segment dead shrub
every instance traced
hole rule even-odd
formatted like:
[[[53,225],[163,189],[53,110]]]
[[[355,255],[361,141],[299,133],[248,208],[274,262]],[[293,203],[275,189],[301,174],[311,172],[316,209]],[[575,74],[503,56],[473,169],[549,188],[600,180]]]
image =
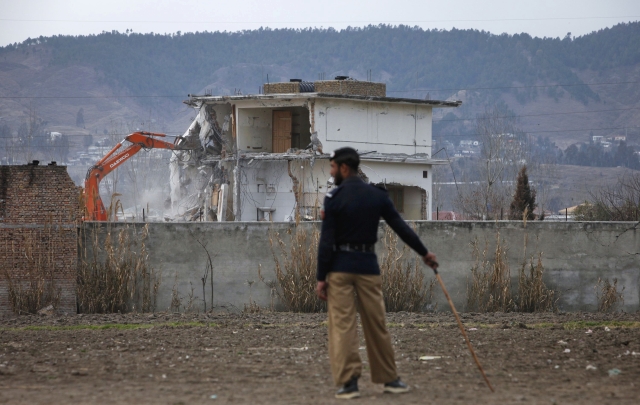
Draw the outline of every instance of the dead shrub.
[[[262,312],[262,310],[258,304],[253,300],[252,295],[252,285],[256,282],[252,280],[247,280],[247,284],[249,287],[249,304],[244,304],[244,308],[242,312],[245,314],[257,314]],[[265,284],[269,285],[269,283],[265,281]]]
[[[595,287],[598,303],[598,312],[606,312],[615,311],[620,306],[624,304],[624,295],[623,297],[624,287],[621,292],[618,292],[617,287],[617,278],[614,278],[612,284],[608,279],[602,280],[600,277],[596,286]]]
[[[322,312],[326,310],[326,304],[318,299],[315,291],[317,283],[316,277],[318,244],[320,236],[319,230],[315,227],[309,228],[298,224],[286,231],[290,238],[284,238],[277,232],[271,232],[269,236],[275,266],[276,278],[275,282],[264,278],[259,267],[259,279],[270,288],[273,308],[273,297],[277,296],[288,311],[299,312]],[[403,244],[403,248],[398,248],[398,236],[387,226],[382,241],[381,267],[382,287],[386,308],[389,312],[404,311],[424,311],[432,302],[435,279],[427,282],[418,259],[411,261],[409,258],[410,248]],[[245,306],[245,310],[252,310],[251,303],[249,307]]]
[[[5,244],[5,257],[9,257],[9,250],[14,257],[17,250],[22,250],[24,261],[23,265],[24,271],[19,277],[5,269],[4,275],[7,282],[9,303],[14,313],[19,314],[35,314],[39,310],[49,305],[57,308],[60,302],[61,290],[57,285],[55,277],[55,269],[56,265],[54,255],[60,247],[55,244],[56,239],[52,233],[56,231],[48,223],[43,230],[33,231],[26,233],[20,247],[16,247],[12,240],[11,245]],[[63,232],[61,228],[56,232]]]
[[[511,278],[507,255],[508,248],[498,231],[496,235],[496,248],[491,258],[487,240],[481,254],[477,238],[472,243],[472,254],[475,262],[471,270],[471,278],[467,285],[467,309],[479,312],[508,312],[512,311],[527,312],[534,312],[555,311],[557,307],[558,296],[557,292],[547,287],[543,279],[544,273],[544,267],[542,263],[542,252],[538,252],[537,259],[534,265],[534,256],[527,258],[528,236],[525,232],[524,241],[524,258],[520,267],[517,296],[514,301],[511,289]],[[524,224],[526,228],[526,216],[527,212],[525,209]]]
[[[288,237],[284,237],[278,231],[270,231],[269,240],[273,259],[275,263],[275,271],[277,286],[275,293],[288,311],[309,313],[314,312],[322,312],[326,310],[326,304],[317,298],[315,291],[316,287],[317,252],[320,233],[316,226],[311,226],[309,230],[306,226],[297,224],[287,230]],[[272,286],[272,282],[265,280],[261,273],[261,267],[258,271],[260,280],[266,284]]]
[[[382,281],[382,289],[386,310],[390,312],[406,311],[411,312],[421,312],[426,310],[428,305],[432,302],[435,279],[427,283],[419,258],[410,259],[412,250],[404,243],[400,249],[398,245],[398,236],[389,227],[385,226],[380,257],[380,266]]]
[[[178,278],[177,271],[175,274],[173,287],[172,288],[172,293],[170,305],[169,310],[172,312],[179,312],[182,305],[182,300],[179,294],[178,289]]]
[[[481,254],[477,238],[472,244],[473,252],[472,252],[475,262],[471,270],[471,278],[467,288],[467,306],[469,310],[473,310],[479,312],[511,312],[514,308],[514,302],[512,298],[510,283],[511,283],[510,269],[507,259],[507,249],[501,237],[499,232],[496,232],[496,248],[491,261],[489,258],[488,242],[485,240],[485,246]]]
[[[145,241],[148,235],[148,226],[146,225],[140,230],[128,225],[115,232],[108,223],[104,240],[100,239],[100,226],[90,224],[83,226],[79,240],[80,259],[78,273],[77,293],[79,313],[123,313],[132,311],[151,312],[155,310],[158,290],[160,283],[160,274],[149,265]]]
[[[542,262],[542,254],[540,251],[535,266],[533,255],[530,259],[528,266],[529,270],[527,275],[526,268],[528,262],[524,261],[520,269],[518,288],[518,310],[521,312],[539,312],[556,311],[558,298],[556,292],[548,288],[543,280],[544,270]]]

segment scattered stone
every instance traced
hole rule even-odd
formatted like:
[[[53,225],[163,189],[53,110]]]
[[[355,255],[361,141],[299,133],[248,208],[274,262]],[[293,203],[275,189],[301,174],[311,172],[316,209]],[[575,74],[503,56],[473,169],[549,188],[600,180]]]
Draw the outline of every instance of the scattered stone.
[[[50,316],[55,315],[55,310],[52,304],[47,306],[37,311],[37,314],[43,316]]]
[[[10,376],[15,374],[15,368],[13,367],[8,367],[4,364],[0,364],[0,376]]]
[[[70,371],[72,372],[70,373],[75,376],[87,376],[88,374],[88,369],[86,368],[78,368],[80,369]]]

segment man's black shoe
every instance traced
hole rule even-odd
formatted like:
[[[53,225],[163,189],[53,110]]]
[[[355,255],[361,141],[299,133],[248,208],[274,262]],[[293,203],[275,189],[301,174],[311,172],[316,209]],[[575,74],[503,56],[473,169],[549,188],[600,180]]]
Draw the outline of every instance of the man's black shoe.
[[[409,391],[409,387],[404,383],[401,380],[399,376],[397,379],[391,382],[387,383],[384,384],[384,391],[385,393],[389,393],[396,394],[405,393]]]
[[[350,381],[346,383],[343,387],[339,389],[335,395],[336,398],[343,399],[350,399],[360,397],[360,393],[358,389],[358,377],[353,377]]]

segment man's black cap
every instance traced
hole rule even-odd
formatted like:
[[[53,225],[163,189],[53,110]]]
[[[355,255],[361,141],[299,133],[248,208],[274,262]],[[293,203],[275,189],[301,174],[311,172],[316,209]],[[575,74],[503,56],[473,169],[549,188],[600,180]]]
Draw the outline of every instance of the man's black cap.
[[[357,170],[359,165],[360,161],[359,155],[356,150],[350,147],[346,147],[335,150],[331,153],[330,158],[331,161],[335,161],[337,164],[345,164],[355,170]]]
[[[348,157],[356,160],[360,164],[360,156],[356,150],[352,148],[347,147],[343,148],[337,149],[331,152],[331,156],[329,160],[334,160],[338,163]]]

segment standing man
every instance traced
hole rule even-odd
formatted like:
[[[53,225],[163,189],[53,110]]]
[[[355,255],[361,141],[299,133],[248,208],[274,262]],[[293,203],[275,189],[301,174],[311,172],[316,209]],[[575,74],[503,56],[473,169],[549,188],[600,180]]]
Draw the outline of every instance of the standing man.
[[[330,159],[331,173],[338,187],[327,194],[324,203],[322,229],[319,245],[316,292],[319,298],[328,302],[329,354],[333,377],[336,385],[341,387],[336,394],[336,398],[350,399],[360,396],[357,383],[362,370],[356,326],[356,300],[361,317],[372,381],[383,384],[385,393],[403,393],[410,390],[397,374],[390,334],[385,325],[385,310],[381,287],[380,270],[374,248],[377,238],[379,222],[381,216],[401,239],[419,254],[427,265],[437,267],[436,256],[428,251],[419,238],[400,216],[385,190],[365,183],[358,177],[359,155],[354,149],[346,147],[336,150]]]

